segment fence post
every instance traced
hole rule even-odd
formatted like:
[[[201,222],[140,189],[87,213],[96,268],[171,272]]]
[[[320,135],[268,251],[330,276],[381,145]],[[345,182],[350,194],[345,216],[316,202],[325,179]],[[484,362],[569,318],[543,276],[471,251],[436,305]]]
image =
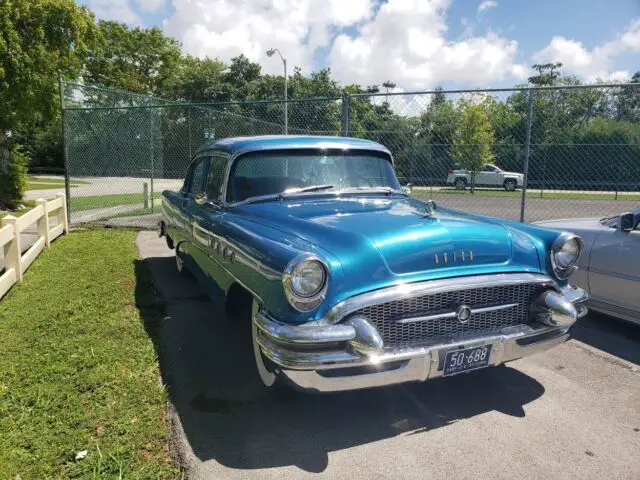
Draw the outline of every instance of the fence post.
[[[70,221],[70,186],[69,169],[68,154],[66,138],[65,113],[64,94],[64,84],[61,70],[58,70],[58,74],[60,110],[62,141],[62,145],[64,165],[65,191],[65,202],[67,202],[65,209],[67,217],[67,225]]]
[[[533,90],[529,88],[528,95],[528,108],[526,128],[526,135],[524,157],[523,179],[521,203],[520,222],[524,223],[526,202],[526,196],[528,180],[529,160],[530,156],[531,134],[532,125],[533,103]]]
[[[47,210],[47,200],[40,198],[36,200],[36,205],[43,208],[43,216],[37,220],[37,230],[38,238],[45,238],[45,247],[50,247],[49,228],[49,218]]]
[[[68,199],[66,199],[64,194],[59,193],[55,196],[62,199],[62,208],[58,210],[57,216],[58,224],[62,224],[65,235],[69,232],[69,219],[70,215],[68,211],[67,212]]]
[[[150,115],[150,171],[150,183],[151,211],[153,214],[153,203],[154,181],[154,120],[154,112],[151,108]]]
[[[4,255],[5,269],[8,270],[12,267],[15,271],[17,283],[22,283],[23,279],[23,273],[21,259],[21,239],[17,223],[19,218],[9,215],[2,219],[2,226],[11,225],[13,228],[14,239],[4,246]]]
[[[187,164],[189,164],[191,160],[192,156],[192,148],[191,127],[191,106],[188,106],[188,121],[187,119],[188,127],[188,149],[189,155]]]
[[[149,209],[149,186],[148,182],[143,182],[143,198],[144,208],[145,210]]]
[[[342,104],[341,127],[341,136],[349,136],[349,124],[350,104],[350,100],[351,96],[347,91],[343,92]]]

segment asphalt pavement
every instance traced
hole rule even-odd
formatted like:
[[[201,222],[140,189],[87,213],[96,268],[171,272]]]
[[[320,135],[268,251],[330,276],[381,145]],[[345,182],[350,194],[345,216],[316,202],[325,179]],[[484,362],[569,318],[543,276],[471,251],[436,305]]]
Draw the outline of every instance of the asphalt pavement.
[[[248,325],[226,317],[218,306],[214,305],[194,281],[176,274],[173,253],[154,232],[139,232],[138,239],[141,261],[135,265],[139,282],[148,282],[149,272],[158,294],[156,300],[139,299],[139,308],[159,354],[162,377],[169,393],[168,417],[171,457],[185,468],[187,479],[265,478],[400,479],[460,478],[525,479],[569,478],[582,479],[640,479],[640,328],[622,325],[607,317],[591,314],[576,325],[576,338],[548,352],[510,363],[506,368],[493,368],[445,379],[355,392],[319,395],[266,392],[259,384],[254,372]],[[157,326],[158,310],[162,319]]]

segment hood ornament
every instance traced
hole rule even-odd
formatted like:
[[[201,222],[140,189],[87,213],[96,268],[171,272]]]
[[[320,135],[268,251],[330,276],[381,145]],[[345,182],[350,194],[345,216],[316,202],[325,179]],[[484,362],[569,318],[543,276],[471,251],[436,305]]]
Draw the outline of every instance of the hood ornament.
[[[435,213],[436,209],[436,204],[433,200],[430,200],[422,202],[424,209],[422,213],[415,212],[423,218],[425,218],[431,216]]]

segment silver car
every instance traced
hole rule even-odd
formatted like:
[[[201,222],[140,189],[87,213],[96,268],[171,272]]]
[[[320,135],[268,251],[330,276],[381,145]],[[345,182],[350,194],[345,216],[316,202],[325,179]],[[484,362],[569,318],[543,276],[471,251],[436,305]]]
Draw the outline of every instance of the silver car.
[[[640,207],[632,211],[606,218],[568,219],[537,222],[537,224],[549,228],[567,230],[579,235],[584,242],[584,247],[578,261],[579,270],[572,277],[572,283],[588,291],[590,296],[588,308],[640,325]]]

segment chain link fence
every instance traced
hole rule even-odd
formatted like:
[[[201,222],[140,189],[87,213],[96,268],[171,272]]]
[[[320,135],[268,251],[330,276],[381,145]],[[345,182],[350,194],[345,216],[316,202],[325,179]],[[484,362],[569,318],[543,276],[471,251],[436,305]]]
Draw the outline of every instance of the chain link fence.
[[[152,227],[156,224],[161,190],[179,188],[192,155],[207,141],[234,136],[274,134],[346,135],[374,140],[387,146],[394,155],[397,175],[402,183],[412,183],[414,197],[434,199],[438,204],[467,211],[523,221],[613,215],[640,205],[640,86],[636,84],[404,93],[345,94],[341,97],[297,100],[284,101],[265,101],[207,104],[183,104],[146,96],[71,83],[62,83],[63,125],[72,224],[91,223]]]

